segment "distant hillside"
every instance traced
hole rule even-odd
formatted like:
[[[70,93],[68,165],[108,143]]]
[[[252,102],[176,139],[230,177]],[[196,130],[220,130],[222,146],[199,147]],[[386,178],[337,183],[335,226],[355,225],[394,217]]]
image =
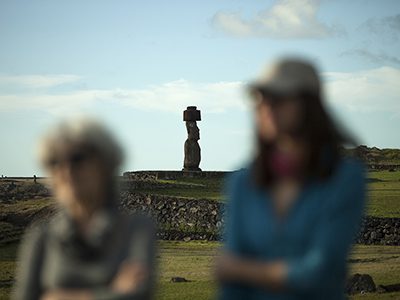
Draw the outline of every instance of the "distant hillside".
[[[389,165],[396,166],[400,167],[400,149],[380,149],[376,147],[369,148],[369,147],[362,145],[355,148],[349,149],[345,149],[344,151],[346,155],[356,156],[365,162],[369,165],[384,165],[388,166]]]

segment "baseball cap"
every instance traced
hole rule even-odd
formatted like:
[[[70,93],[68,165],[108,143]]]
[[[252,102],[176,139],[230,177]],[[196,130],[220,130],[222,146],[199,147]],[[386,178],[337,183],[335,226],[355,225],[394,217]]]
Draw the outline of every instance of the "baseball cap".
[[[259,78],[249,84],[248,87],[250,92],[260,91],[261,92],[279,96],[296,95],[300,93],[307,93],[320,96],[321,88],[320,80],[316,69],[311,63],[303,59],[293,58],[284,58],[274,62],[265,69]]]

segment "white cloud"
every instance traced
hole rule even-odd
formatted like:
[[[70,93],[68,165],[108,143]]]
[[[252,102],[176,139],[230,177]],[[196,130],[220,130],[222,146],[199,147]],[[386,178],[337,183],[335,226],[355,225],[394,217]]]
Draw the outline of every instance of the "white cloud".
[[[137,108],[149,110],[158,110],[181,113],[182,108],[191,105],[196,105],[211,112],[223,112],[229,109],[241,109],[244,104],[241,98],[241,89],[242,83],[238,82],[197,83],[193,83],[182,79],[159,85],[151,86],[147,89],[137,90],[114,91],[113,95],[120,103]]]
[[[134,89],[86,90],[61,93],[42,93],[0,94],[0,111],[11,111],[21,109],[34,109],[43,110],[55,114],[62,114],[66,112],[78,112],[84,109],[89,108],[99,102],[109,102],[137,109],[146,110],[153,110],[178,113],[181,114],[183,109],[191,105],[196,105],[202,109],[212,113],[222,113],[228,110],[233,109],[240,110],[245,109],[245,104],[241,82],[194,83],[184,80],[179,80],[159,85],[153,85],[143,89]]]
[[[70,75],[60,74],[58,75],[0,75],[0,86],[2,85],[6,86],[10,85],[14,85],[19,87],[34,88],[47,88],[60,85],[77,81],[81,78],[75,75]]]
[[[319,0],[278,0],[272,7],[260,12],[250,20],[245,20],[237,13],[220,12],[214,15],[212,22],[215,27],[226,33],[236,36],[244,37],[251,36],[262,36],[281,39],[294,38],[321,38],[329,36],[335,32],[334,28],[327,25],[317,19],[317,14],[319,7]]]
[[[241,19],[240,15],[236,13],[227,13],[219,12],[213,16],[213,20],[212,20],[215,27],[227,33],[237,36],[241,36],[241,37],[253,35],[253,31],[252,24]]]
[[[348,73],[344,72],[331,72],[325,73],[326,85],[327,93],[329,101],[332,105],[345,108],[357,112],[385,112],[400,115],[400,69],[389,67],[381,67],[379,68]]]
[[[72,92],[61,94],[54,94],[48,93],[36,94],[25,93],[19,94],[0,94],[0,112],[3,111],[10,112],[18,110],[28,110],[45,111],[52,114],[61,115],[68,113],[80,112],[83,109],[90,107],[99,96],[104,94],[104,91],[88,90],[90,91],[84,91]]]
[[[230,111],[243,111],[248,109],[244,92],[244,83],[237,81],[231,82],[197,83],[181,79],[163,84],[153,85],[140,89],[93,89],[54,93],[43,89],[11,94],[0,93],[0,111],[31,110],[39,110],[58,115],[73,112],[89,111],[97,105],[103,103],[119,105],[135,109],[149,111],[161,111],[172,113],[181,114],[183,109],[190,105],[196,105],[202,110],[211,113],[222,113]],[[323,75],[329,103],[334,106],[357,112],[369,112],[380,111],[400,115],[400,69],[391,67],[378,68],[354,72],[328,72]]]

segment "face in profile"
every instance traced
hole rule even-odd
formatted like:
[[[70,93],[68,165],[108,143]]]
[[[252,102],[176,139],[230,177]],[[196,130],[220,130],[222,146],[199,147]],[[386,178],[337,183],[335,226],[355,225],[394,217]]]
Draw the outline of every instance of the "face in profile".
[[[103,193],[106,182],[107,174],[107,170],[104,165],[98,154],[83,147],[73,146],[64,146],[55,151],[55,155],[48,161],[47,168],[52,178],[52,184],[55,196],[60,205],[67,207],[81,201],[81,204],[88,204],[95,199],[101,199],[101,193]]]

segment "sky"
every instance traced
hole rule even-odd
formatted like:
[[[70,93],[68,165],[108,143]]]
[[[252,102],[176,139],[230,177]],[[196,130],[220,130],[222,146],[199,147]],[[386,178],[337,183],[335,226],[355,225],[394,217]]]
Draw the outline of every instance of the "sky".
[[[202,120],[198,122],[202,158],[200,166],[203,170],[233,170],[243,165],[250,157],[254,146],[252,112],[245,86],[257,77],[266,65],[279,57],[294,55],[311,60],[317,67],[323,81],[326,104],[336,121],[358,138],[361,144],[383,148],[400,148],[400,2],[396,0],[320,0],[279,0],[275,1],[245,0],[161,1],[61,0],[0,0],[0,173],[9,176],[30,176],[44,174],[37,161],[36,149],[38,141],[47,128],[59,120],[78,114],[90,115],[101,119],[115,134],[125,150],[125,162],[120,171],[151,170],[181,170],[183,165],[183,146],[187,135],[181,112],[188,106],[196,106],[201,110]]]

